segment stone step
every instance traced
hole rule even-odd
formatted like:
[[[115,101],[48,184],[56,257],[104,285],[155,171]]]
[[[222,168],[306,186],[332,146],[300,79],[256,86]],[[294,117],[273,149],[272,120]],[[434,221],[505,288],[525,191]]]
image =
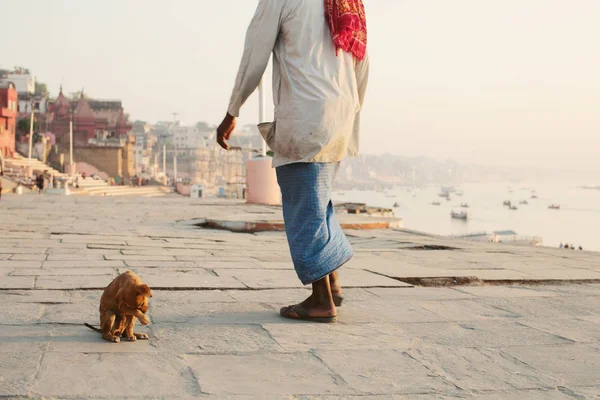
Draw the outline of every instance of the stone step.
[[[86,188],[77,194],[92,196],[163,196],[170,193],[170,189],[156,186],[157,187],[130,187],[126,186],[122,187],[116,186],[105,186],[107,187],[90,188]]]

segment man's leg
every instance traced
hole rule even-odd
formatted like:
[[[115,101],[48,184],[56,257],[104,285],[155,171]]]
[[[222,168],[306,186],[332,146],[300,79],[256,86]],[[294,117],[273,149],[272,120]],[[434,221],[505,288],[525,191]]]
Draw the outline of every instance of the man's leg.
[[[343,299],[342,287],[340,282],[339,275],[338,271],[336,270],[329,275],[329,279],[332,296],[335,305],[338,307],[342,305]]]

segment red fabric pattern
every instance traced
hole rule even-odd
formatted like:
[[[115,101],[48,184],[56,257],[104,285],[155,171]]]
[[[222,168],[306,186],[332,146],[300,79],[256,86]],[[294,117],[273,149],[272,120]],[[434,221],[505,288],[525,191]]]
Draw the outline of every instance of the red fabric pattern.
[[[331,31],[336,51],[342,50],[351,53],[358,60],[362,60],[365,58],[367,45],[367,29],[365,9],[362,0],[325,0],[325,16]]]

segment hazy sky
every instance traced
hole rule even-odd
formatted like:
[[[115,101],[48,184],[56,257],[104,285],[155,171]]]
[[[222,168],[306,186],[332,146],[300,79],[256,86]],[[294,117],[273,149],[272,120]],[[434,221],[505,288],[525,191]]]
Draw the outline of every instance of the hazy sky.
[[[414,156],[422,155],[470,162],[600,170],[600,0],[366,0],[372,73],[363,120],[362,151],[368,153],[393,153]],[[253,0],[5,0],[1,0],[3,38],[0,42],[0,67],[26,66],[57,95],[61,81],[67,93],[84,88],[92,97],[121,99],[132,118],[152,121],[170,119],[175,111],[184,124],[202,120],[218,124],[224,115],[242,51],[245,31],[257,2]],[[239,123],[254,123],[257,119],[257,103],[255,97],[244,108]],[[270,70],[266,76],[270,88]]]

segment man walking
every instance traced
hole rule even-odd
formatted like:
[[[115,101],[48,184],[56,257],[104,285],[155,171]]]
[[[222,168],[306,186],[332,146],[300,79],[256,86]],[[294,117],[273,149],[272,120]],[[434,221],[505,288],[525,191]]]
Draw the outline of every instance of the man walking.
[[[217,132],[217,141],[225,149],[229,148],[227,142],[235,128],[240,109],[259,84],[273,52],[273,84],[275,111],[275,123],[260,125],[261,133],[274,153],[273,163],[282,194],[283,210],[287,237],[295,269],[303,285],[312,284],[313,291],[310,297],[301,303],[281,309],[281,315],[286,318],[323,322],[335,322],[337,317],[336,305],[342,305],[342,293],[337,270],[352,258],[352,249],[337,220],[331,199],[333,184],[340,162],[345,156],[357,156],[359,143],[359,117],[367,85],[369,64],[366,47],[367,43],[366,17],[362,0],[261,0],[247,33],[244,53],[227,113]]]

